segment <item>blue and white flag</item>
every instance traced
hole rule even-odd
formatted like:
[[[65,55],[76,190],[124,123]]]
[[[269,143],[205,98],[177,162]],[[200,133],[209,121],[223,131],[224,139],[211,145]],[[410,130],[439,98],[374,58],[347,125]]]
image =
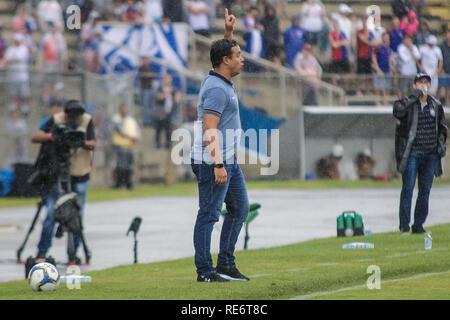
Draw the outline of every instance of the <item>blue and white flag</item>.
[[[175,67],[184,68],[187,62],[188,40],[188,26],[183,23],[175,23],[171,24],[131,25],[123,24],[111,26],[103,25],[103,38],[99,48],[102,64],[100,74],[122,73],[137,70],[142,56],[156,57],[169,63]]]

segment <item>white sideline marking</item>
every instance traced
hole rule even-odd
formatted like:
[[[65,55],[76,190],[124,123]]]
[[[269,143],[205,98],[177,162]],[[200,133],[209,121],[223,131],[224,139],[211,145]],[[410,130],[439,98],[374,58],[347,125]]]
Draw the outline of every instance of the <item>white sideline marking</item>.
[[[335,290],[317,292],[305,295],[301,295],[288,299],[289,300],[304,300],[319,296],[332,294],[356,289],[361,289],[366,287],[366,285],[355,285],[357,286],[348,287]],[[396,282],[397,281],[412,280],[425,277],[442,274],[450,273],[450,270],[446,270],[448,271],[440,272],[424,273],[415,275],[413,276],[402,278],[391,279],[382,281],[384,283]]]

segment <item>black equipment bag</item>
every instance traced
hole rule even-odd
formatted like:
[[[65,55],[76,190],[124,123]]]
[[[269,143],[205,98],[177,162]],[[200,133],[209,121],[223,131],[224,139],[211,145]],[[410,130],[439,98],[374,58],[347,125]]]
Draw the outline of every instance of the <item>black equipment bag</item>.
[[[41,145],[39,153],[33,167],[34,171],[29,177],[27,183],[35,187],[41,191],[41,195],[47,195],[52,185],[57,182],[58,168],[57,155],[56,148],[53,142],[46,142]]]
[[[74,234],[78,234],[82,232],[81,223],[80,211],[81,207],[80,201],[78,196],[75,192],[71,192],[62,195],[58,199],[55,206],[55,221],[61,224],[64,229],[69,232],[73,232]]]
[[[15,178],[11,185],[11,189],[7,196],[20,197],[34,197],[39,196],[40,192],[40,188],[36,185],[32,185],[27,182],[32,175],[34,170],[33,164],[29,163],[16,163],[13,165],[14,169]]]
[[[46,262],[56,266],[56,262],[54,258],[50,256],[46,258],[39,261],[34,257],[30,256],[29,256],[26,261],[25,264],[25,279],[27,279],[30,271],[36,264],[42,262]]]

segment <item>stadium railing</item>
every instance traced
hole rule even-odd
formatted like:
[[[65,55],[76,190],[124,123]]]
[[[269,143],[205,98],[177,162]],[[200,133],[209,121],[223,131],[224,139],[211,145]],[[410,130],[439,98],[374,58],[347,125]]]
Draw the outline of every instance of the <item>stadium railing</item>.
[[[286,118],[294,114],[302,105],[303,97],[301,88],[312,88],[316,92],[317,100],[316,105],[322,106],[341,105],[346,105],[346,99],[344,90],[329,83],[313,79],[300,75],[294,70],[276,64],[270,61],[256,57],[244,51],[243,52],[246,66],[240,76],[236,78],[235,83],[240,99],[247,105],[262,109],[271,115]],[[189,68],[199,70],[205,72],[210,69],[209,50],[212,40],[206,37],[196,34],[190,30]]]

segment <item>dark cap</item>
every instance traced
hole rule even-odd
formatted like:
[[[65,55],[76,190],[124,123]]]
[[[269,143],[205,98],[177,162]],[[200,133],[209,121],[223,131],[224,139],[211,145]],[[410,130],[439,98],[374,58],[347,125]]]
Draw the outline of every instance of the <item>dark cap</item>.
[[[64,112],[67,113],[80,115],[84,113],[85,111],[85,109],[83,105],[77,100],[70,100],[66,102],[64,106]]]
[[[414,81],[415,84],[418,81],[423,78],[427,78],[427,79],[431,84],[431,78],[428,74],[424,73],[419,73],[415,76]]]

